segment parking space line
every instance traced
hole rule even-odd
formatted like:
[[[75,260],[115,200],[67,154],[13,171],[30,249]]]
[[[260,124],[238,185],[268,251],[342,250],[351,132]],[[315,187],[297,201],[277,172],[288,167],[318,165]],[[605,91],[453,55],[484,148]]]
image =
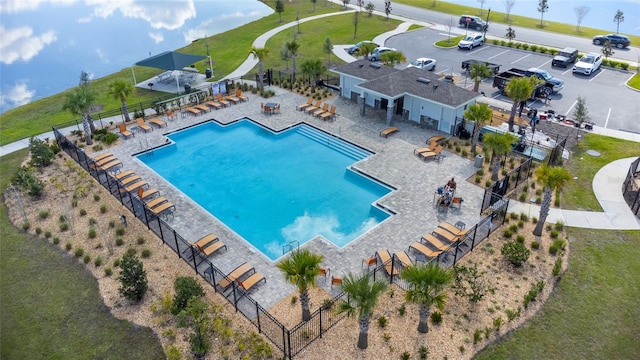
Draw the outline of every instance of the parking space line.
[[[514,64],[532,55],[530,54],[528,54],[512,62],[511,64]]]
[[[504,51],[499,53],[495,55],[488,58],[488,60],[490,60],[501,55],[506,53],[510,51],[511,50],[506,50]]]
[[[562,73],[562,75],[566,75],[569,71],[572,71],[572,68],[570,68],[566,70]]]
[[[564,116],[568,116],[569,114],[572,110],[576,104],[577,102],[577,100],[573,102],[569,109],[565,112]]]
[[[472,55],[480,51],[487,49],[487,47],[482,47],[477,50],[472,52],[469,52],[469,55]]]
[[[553,60],[549,60],[545,62],[539,66],[537,67],[540,68],[541,68],[545,65],[551,62]]]
[[[602,67],[599,72],[590,79],[589,82],[593,81],[596,78],[606,71],[606,69],[602,69]]]
[[[610,118],[611,110],[611,108],[609,108],[606,119],[605,123],[604,128],[607,128],[608,126],[608,122]]]

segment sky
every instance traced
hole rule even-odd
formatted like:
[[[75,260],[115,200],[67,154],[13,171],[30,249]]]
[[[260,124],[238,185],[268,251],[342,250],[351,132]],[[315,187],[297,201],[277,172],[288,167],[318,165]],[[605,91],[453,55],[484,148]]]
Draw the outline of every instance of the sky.
[[[78,84],[81,72],[85,71],[95,78],[119,71],[149,56],[169,50],[175,50],[188,44],[193,40],[225,31],[258,19],[273,12],[269,7],[256,0],[12,0],[0,0],[0,112],[61,92]]]

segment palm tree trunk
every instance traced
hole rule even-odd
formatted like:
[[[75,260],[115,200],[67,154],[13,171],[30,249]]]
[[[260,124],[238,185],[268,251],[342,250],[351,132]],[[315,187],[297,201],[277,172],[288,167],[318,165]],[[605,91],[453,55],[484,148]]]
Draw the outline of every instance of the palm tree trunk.
[[[87,145],[91,145],[93,144],[91,136],[92,132],[87,119],[84,115],[82,118],[83,129],[85,134],[86,142]]]
[[[130,117],[128,110],[127,104],[125,100],[122,100],[122,110],[125,118],[125,122],[129,122],[131,120]]]
[[[96,130],[95,125],[93,121],[90,113],[88,111],[86,115],[86,116],[88,124],[89,124],[91,131],[91,132],[95,132]]]
[[[259,61],[258,65],[259,81],[258,88],[261,93],[264,89],[264,85],[263,78],[264,74],[262,61]]]
[[[428,333],[428,323],[429,311],[429,307],[425,306],[426,305],[421,305],[419,311],[419,317],[418,332],[421,333]]]
[[[309,306],[309,297],[308,290],[306,289],[300,292],[300,299],[302,310],[302,319],[303,321],[307,321],[311,319],[310,307]]]
[[[541,236],[543,227],[549,212],[550,206],[551,204],[552,192],[550,188],[545,188],[545,192],[541,207],[540,213],[540,217],[533,232],[533,234],[537,236]]]
[[[514,131],[514,126],[515,116],[517,109],[518,105],[519,105],[517,101],[513,101],[512,109],[511,110],[509,119],[508,123],[509,127],[509,131],[512,132]]]
[[[357,346],[360,349],[366,349],[368,346],[368,330],[369,326],[370,318],[369,316],[365,316],[361,318],[359,318],[359,331],[360,329]]]
[[[473,131],[472,140],[471,152],[475,154],[476,150],[477,144],[479,140],[480,128],[480,124],[479,126],[478,121],[476,121]]]
[[[293,76],[293,82],[295,82],[296,78],[296,55],[292,56],[292,60]]]
[[[499,176],[500,161],[498,156],[496,155],[498,154],[493,153],[492,156],[491,165],[491,169],[492,173],[491,178],[492,181],[497,181]]]

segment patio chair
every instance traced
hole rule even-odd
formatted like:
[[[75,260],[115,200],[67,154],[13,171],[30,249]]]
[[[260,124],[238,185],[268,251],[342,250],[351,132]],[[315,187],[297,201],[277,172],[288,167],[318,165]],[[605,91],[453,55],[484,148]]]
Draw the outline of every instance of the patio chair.
[[[394,132],[398,132],[399,130],[398,128],[394,126],[395,127],[389,127],[381,131],[379,135],[386,138],[390,135],[396,133]]]
[[[398,273],[398,269],[394,267],[393,268],[393,263],[391,257],[391,256],[388,250],[380,250],[376,252],[376,256],[380,261],[381,264],[383,264],[386,272],[389,276],[397,275]]]
[[[442,151],[444,147],[441,145],[437,145],[437,147],[432,151],[423,152],[418,154],[419,157],[426,161],[428,159],[435,159],[440,153]]]
[[[219,240],[218,236],[212,233],[209,234],[201,238],[194,243],[195,246],[199,248],[203,248],[218,240]]]
[[[317,110],[313,112],[313,116],[318,116],[325,112],[327,112],[329,108],[329,104],[325,102],[322,108]]]
[[[239,99],[244,102],[244,101],[248,101],[248,97],[242,94],[242,92],[239,88],[238,90],[237,88],[235,96]]]
[[[183,113],[183,117],[185,117],[185,115],[190,114],[188,113],[195,115],[193,116],[197,116],[201,114],[202,112],[203,111],[195,107],[187,107]]]
[[[331,288],[335,285],[341,285],[343,282],[343,278],[341,277],[332,276],[331,279],[331,283],[330,288]]]
[[[367,264],[367,265],[369,269],[371,265],[376,265],[377,263],[377,259],[374,255],[374,257],[370,257],[365,259],[363,259],[362,265]]]
[[[178,117],[177,116],[172,110],[168,110],[167,109],[166,114],[169,120],[174,120]]]
[[[105,157],[97,161],[96,160],[96,164],[99,166],[102,166],[112,161],[117,160],[118,160],[116,156],[110,155],[112,156]]]
[[[436,142],[431,142],[428,147],[426,147],[418,148],[414,149],[414,154],[416,154],[433,151],[436,148],[437,144]]]
[[[241,101],[240,100],[238,97],[229,94],[225,96],[224,95],[224,99],[232,102],[235,104],[236,104]]]
[[[444,137],[443,135],[435,135],[433,136],[432,136],[426,140],[426,144],[436,143],[441,140],[445,138]]]
[[[119,127],[119,131],[120,133],[125,139],[134,135],[131,131],[127,130],[127,128],[125,124],[120,124]]]
[[[230,105],[230,102],[226,100],[223,98],[221,93],[218,93],[217,96],[217,102],[221,104],[226,107]]]
[[[92,159],[97,162],[98,161],[106,157],[113,156],[113,154],[109,152],[107,152],[102,154],[94,156]]]
[[[157,118],[153,118],[149,120],[150,123],[158,126],[159,127],[165,126],[166,128],[167,124],[165,122]]]
[[[445,251],[451,247],[451,245],[444,243],[439,239],[433,235],[428,233],[424,235],[423,235],[421,239],[421,243],[426,243],[441,251]]]
[[[323,120],[331,120],[335,118],[335,114],[336,106],[334,105],[332,105],[329,112],[326,112],[318,116]]]
[[[457,205],[458,209],[461,209],[461,205],[463,201],[463,198],[461,197],[453,197],[452,202],[452,206],[455,205]]]
[[[134,183],[126,187],[125,186],[125,191],[130,192],[138,190],[138,188],[143,187],[148,185],[146,181],[142,180],[139,181]]]
[[[438,223],[438,227],[443,229],[451,233],[451,234],[461,236],[467,233],[469,231],[466,231],[457,226],[452,224],[445,221],[444,221],[439,224]]]
[[[116,175],[114,175],[114,177],[116,180],[120,180],[131,175],[135,175],[135,172],[132,170],[127,170],[125,171],[120,173]]]
[[[414,265],[414,264],[411,260],[408,255],[405,251],[399,251],[394,254],[395,257],[399,260],[403,267],[410,267]]]
[[[252,288],[259,283],[263,281],[266,282],[266,279],[264,275],[258,272],[254,272],[253,274],[243,281],[242,281],[238,279],[236,280],[239,286],[246,292],[247,292]]]
[[[217,110],[221,109],[223,106],[223,105],[215,101],[211,100],[204,103],[204,105],[206,105],[210,107],[215,108]]]
[[[227,247],[226,244],[219,240],[215,240],[208,245],[204,247],[198,247],[200,251],[204,254],[205,257],[207,257],[222,249],[223,247],[226,251]]]
[[[154,129],[146,123],[143,118],[137,118],[136,121],[138,127],[146,132],[148,131],[152,131]]]
[[[167,202],[169,201],[165,198],[163,197],[159,197],[150,201],[145,204],[149,209],[151,209],[160,205],[165,202]]]
[[[317,100],[313,105],[305,107],[303,110],[305,112],[310,113],[313,111],[318,110],[321,106],[321,100]]]
[[[459,240],[459,239],[463,234],[459,235],[455,235],[444,229],[438,227],[434,231],[433,229],[432,234],[440,238],[450,242],[454,243]]]
[[[145,199],[157,194],[159,195],[159,190],[155,188],[149,189],[146,190],[141,187],[138,188],[138,192],[137,194],[140,199],[144,201]]]
[[[252,265],[247,262],[245,262],[233,270],[218,282],[218,286],[225,290],[230,286],[233,281],[252,272],[255,273],[255,269]]]
[[[140,176],[136,175],[131,175],[133,176],[129,176],[122,179],[120,179],[120,183],[124,186],[135,181],[137,181],[141,179]]]
[[[312,105],[313,98],[312,97],[308,97],[308,99],[306,103],[303,103],[296,106],[296,110],[304,110],[304,108],[305,108]]]
[[[122,166],[122,164],[120,160],[114,158],[109,162],[102,165],[98,165],[98,166],[100,170],[109,171],[116,171],[118,166]]]
[[[442,250],[435,250],[435,251],[430,249],[425,245],[421,243],[416,241],[417,242],[413,242],[409,247],[409,250],[413,249],[415,251],[425,256],[425,257],[432,258],[439,256],[442,252]]]
[[[165,213],[166,212],[171,212],[173,215],[173,210],[175,209],[175,205],[170,202],[166,201],[168,202],[163,203],[160,205],[151,209],[152,212],[156,215],[161,215]]]
[[[321,267],[320,266],[318,275],[324,277],[326,283],[326,278],[329,273],[330,275],[330,268]]]
[[[211,111],[211,108],[208,106],[204,104],[200,104],[195,106],[194,107],[202,111],[203,112],[207,112]]]

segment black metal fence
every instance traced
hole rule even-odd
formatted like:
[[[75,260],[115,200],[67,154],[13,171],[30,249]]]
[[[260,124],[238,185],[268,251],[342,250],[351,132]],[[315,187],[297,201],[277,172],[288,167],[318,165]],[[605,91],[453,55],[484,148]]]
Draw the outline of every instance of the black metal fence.
[[[566,136],[565,138],[557,142],[555,146],[549,155],[548,162],[549,166],[561,166],[563,162],[563,160],[562,156],[565,149],[568,138]]]
[[[631,163],[627,175],[623,184],[623,194],[624,198],[631,210],[636,216],[636,217],[640,218],[640,157]]]
[[[288,329],[252,298],[238,285],[217,268],[198,250],[173,229],[159,216],[150,211],[137,196],[133,196],[112,177],[108,172],[103,170],[80,148],[54,128],[53,130],[58,146],[83,168],[137,218],[159,237],[163,243],[169,247],[199,275],[201,276],[240,313],[254,325],[258,331],[271,341],[278,350],[282,351],[284,358],[292,359],[314,341],[321,337],[347,315],[337,314],[334,308],[338,301],[347,300],[347,295],[343,292],[321,306],[311,314],[311,319]],[[453,244],[439,256],[428,261],[436,261],[444,266],[451,266],[503,224],[507,213],[508,198],[496,206],[491,214],[487,215],[470,229],[460,240]],[[369,271],[373,279],[386,275],[386,264],[379,264]],[[402,289],[408,289],[408,284],[397,276],[391,276],[389,282],[398,284]],[[390,260],[393,274],[399,271],[401,263],[394,255]],[[224,279],[231,284],[227,287],[222,287],[219,282]]]
[[[532,158],[528,158],[516,168],[500,179],[489,187],[485,189],[483,200],[480,211],[481,214],[490,207],[500,207],[506,195],[510,193],[530,177],[533,162]]]

